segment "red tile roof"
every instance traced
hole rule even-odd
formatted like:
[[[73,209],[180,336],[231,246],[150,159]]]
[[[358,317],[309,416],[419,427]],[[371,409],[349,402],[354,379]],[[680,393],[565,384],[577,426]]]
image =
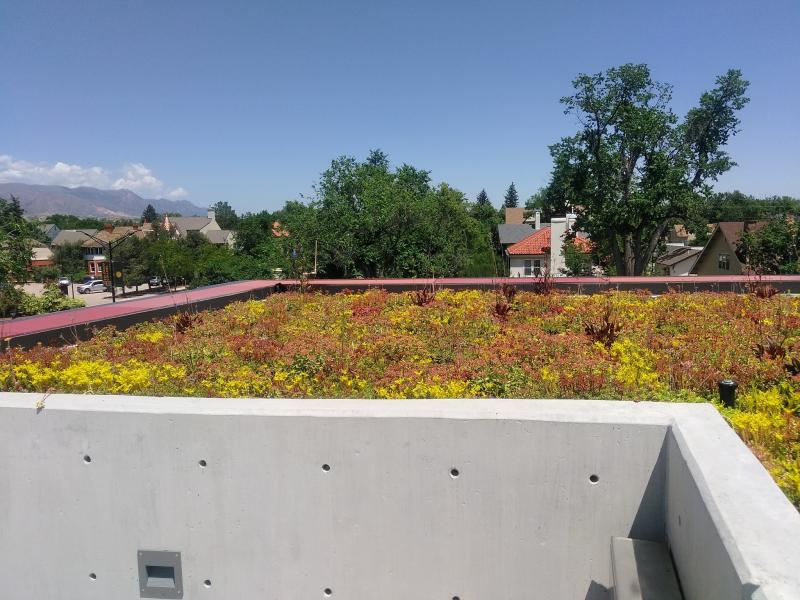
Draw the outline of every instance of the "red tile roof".
[[[529,236],[514,244],[508,247],[507,252],[511,255],[540,255],[550,252],[550,227],[543,227]],[[591,251],[591,242],[586,238],[582,236],[576,236],[575,242],[579,249],[585,252]]]

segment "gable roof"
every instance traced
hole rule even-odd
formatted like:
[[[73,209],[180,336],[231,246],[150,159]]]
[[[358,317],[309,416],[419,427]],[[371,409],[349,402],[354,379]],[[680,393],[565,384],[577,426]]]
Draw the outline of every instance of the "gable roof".
[[[213,244],[224,244],[228,243],[229,239],[233,234],[233,231],[229,230],[212,230],[203,233],[208,240]]]
[[[106,243],[113,242],[130,233],[134,233],[139,239],[143,239],[153,229],[143,229],[139,226],[117,226],[110,229],[106,228],[94,233],[94,238],[88,238],[84,236],[85,240],[82,245],[84,247],[98,247],[98,240]]]
[[[508,247],[507,251],[509,255],[541,255],[550,252],[550,237],[551,227],[547,226],[533,232],[532,234],[518,242]],[[578,235],[573,239],[580,250],[585,251],[591,250],[591,242],[584,236]]]
[[[743,233],[756,233],[770,222],[766,220],[747,222],[742,221],[732,222],[719,222],[717,229],[724,237],[731,249],[736,250]]]
[[[45,261],[53,259],[53,253],[51,249],[46,247],[34,247],[32,250],[32,261]]]
[[[686,260],[691,259],[699,255],[703,248],[696,247],[684,246],[685,247],[676,248],[660,256],[656,261],[657,264],[668,266],[672,266]]]
[[[38,225],[39,231],[50,238],[54,238],[60,230],[55,224],[51,223],[42,223]]]
[[[170,225],[176,228],[180,233],[187,233],[191,231],[198,231],[205,227],[212,222],[212,219],[205,217],[169,217],[169,221]]]
[[[68,244],[80,243],[81,244],[89,238],[84,233],[92,235],[96,234],[98,230],[92,229],[77,229],[73,230],[65,229],[60,231],[51,241],[51,245],[56,246],[62,246]]]
[[[531,234],[534,230],[532,226],[522,223],[524,224],[499,224],[498,227],[499,240],[501,245],[514,244],[522,240]]]

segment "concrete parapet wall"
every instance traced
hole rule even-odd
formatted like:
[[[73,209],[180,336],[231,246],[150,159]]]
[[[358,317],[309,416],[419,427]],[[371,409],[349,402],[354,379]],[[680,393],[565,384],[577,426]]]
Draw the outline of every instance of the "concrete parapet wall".
[[[687,599],[715,599],[717,590],[778,600],[800,591],[800,518],[757,462],[710,406],[591,401],[519,400],[351,401],[151,398],[21,394],[4,394],[0,400],[0,563],[4,570],[3,595],[16,600],[48,598],[139,598],[138,550],[169,550],[181,554],[183,598],[390,598],[531,598],[595,600],[610,598],[610,541],[615,535],[670,543]],[[740,508],[739,492],[750,505]]]

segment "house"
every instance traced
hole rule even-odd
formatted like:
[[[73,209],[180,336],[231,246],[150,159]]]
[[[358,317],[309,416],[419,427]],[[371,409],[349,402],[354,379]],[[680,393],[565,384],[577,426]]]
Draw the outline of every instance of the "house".
[[[94,233],[92,238],[84,236],[83,246],[87,273],[94,276],[101,277],[107,272],[106,264],[108,259],[106,255],[108,245],[131,233],[141,239],[153,232],[151,223],[146,223],[141,226],[115,226],[108,224],[101,230]]]
[[[668,276],[686,276],[690,274],[692,268],[703,249],[701,246],[688,246],[678,243],[667,243],[667,251],[656,260],[656,274]]]
[[[563,251],[563,244],[567,234],[573,230],[576,215],[572,214],[561,217],[551,219],[550,224],[542,225],[539,221],[538,210],[534,222],[535,228],[528,236],[509,246],[504,250],[508,260],[510,277],[535,277],[551,274],[555,276],[561,275],[565,266]],[[591,243],[586,236],[579,234],[575,237],[575,244],[583,251],[591,251]]]
[[[50,243],[51,246],[62,246],[70,244],[82,244],[87,240],[89,235],[95,235],[98,230],[90,229],[78,229],[72,230],[67,229],[63,230],[60,230]]]
[[[678,223],[673,225],[667,232],[667,238],[668,244],[679,244],[685,246],[687,246],[694,242],[696,238],[695,234],[690,233],[683,224]]]
[[[271,231],[274,237],[289,237],[289,232],[285,229],[283,227],[280,221],[274,221],[271,227]]]
[[[738,275],[743,273],[747,270],[736,253],[743,234],[757,232],[769,222],[762,219],[762,221],[739,222],[719,222],[708,242],[699,255],[690,272],[694,275]]]
[[[505,222],[497,226],[499,243],[505,260],[505,269],[508,273],[510,269],[510,260],[507,250],[510,246],[517,243],[531,235],[534,231],[541,228],[540,215],[540,211],[535,211],[533,219],[526,217],[524,208],[512,208],[506,207],[504,210],[505,218]]]
[[[211,243],[220,245],[225,244],[232,246],[234,242],[234,233],[229,230],[222,230],[216,221],[214,209],[209,208],[206,217],[192,216],[194,217],[177,217],[165,216],[163,225],[164,229],[176,237],[185,239],[188,234],[192,232],[198,233],[204,235]],[[225,232],[223,234],[212,232]]]
[[[53,258],[53,253],[51,249],[45,246],[34,246],[32,249],[32,257],[29,266],[30,268],[39,267],[48,267],[54,265]]]
[[[51,243],[61,230],[57,225],[50,223],[43,223],[38,225],[38,229],[44,237],[46,239],[47,243]]]

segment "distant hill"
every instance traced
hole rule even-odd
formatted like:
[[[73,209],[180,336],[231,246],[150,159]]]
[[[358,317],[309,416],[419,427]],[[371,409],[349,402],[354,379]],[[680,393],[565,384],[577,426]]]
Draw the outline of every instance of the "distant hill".
[[[12,194],[19,199],[27,217],[45,217],[52,214],[67,214],[85,217],[94,217],[111,219],[129,217],[139,218],[148,204],[152,204],[158,213],[179,213],[184,216],[206,215],[206,209],[185,200],[178,201],[166,199],[145,199],[131,191],[125,189],[115,190],[102,190],[90,187],[79,187],[73,188],[51,185],[39,185],[20,183],[0,183],[0,197],[7,198]]]

